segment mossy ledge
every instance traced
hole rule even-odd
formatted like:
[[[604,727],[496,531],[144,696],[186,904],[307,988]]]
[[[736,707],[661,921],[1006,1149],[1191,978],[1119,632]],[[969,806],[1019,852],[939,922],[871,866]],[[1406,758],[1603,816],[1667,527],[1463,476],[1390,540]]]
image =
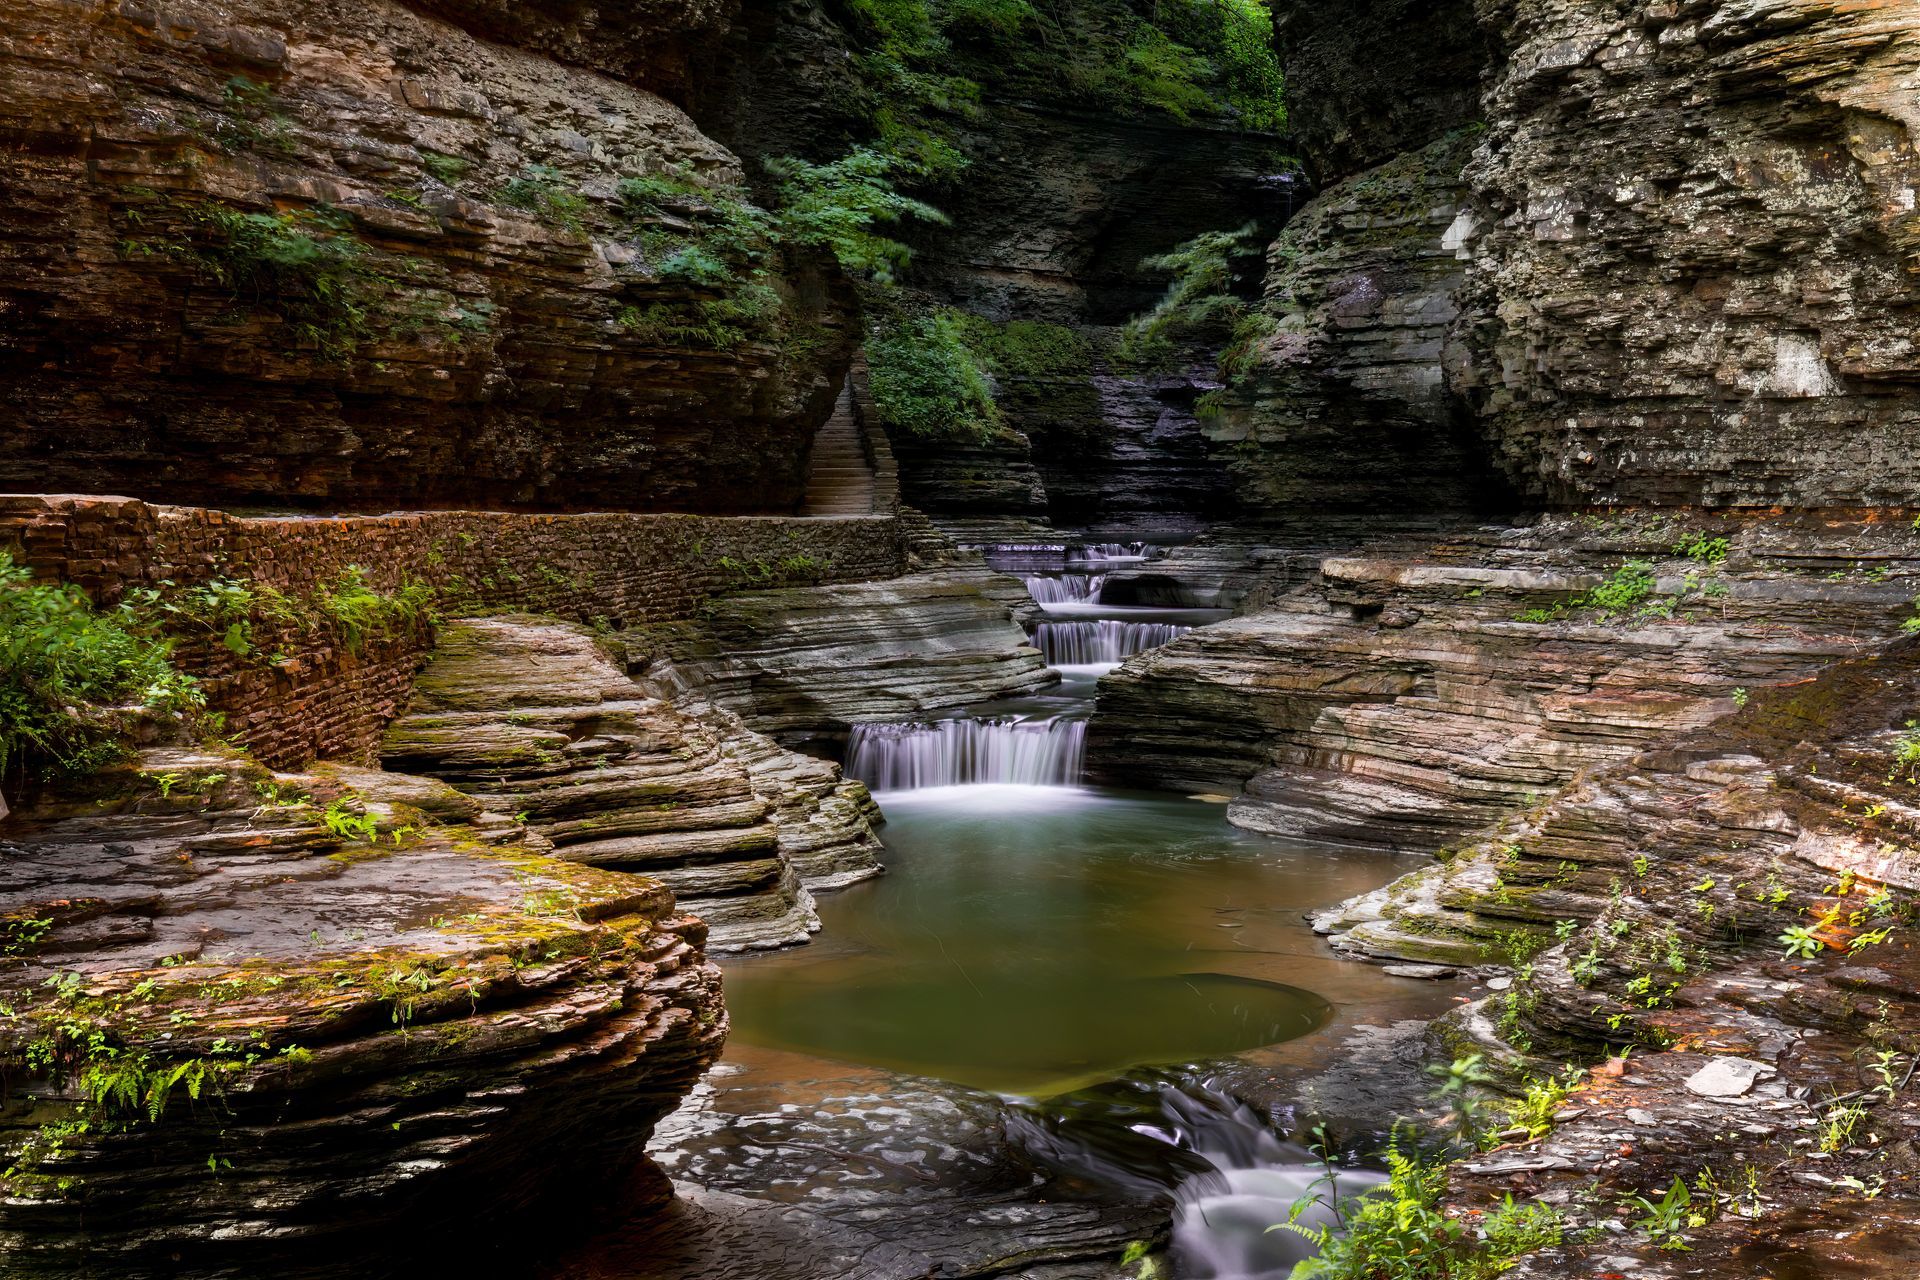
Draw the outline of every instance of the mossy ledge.
[[[424,1251],[451,1248],[450,1232],[475,1210],[522,1211],[592,1186],[633,1200],[665,1199],[665,1179],[635,1162],[653,1127],[716,1057],[727,1032],[718,971],[704,960],[705,925],[679,913],[657,880],[549,858],[547,841],[439,783],[353,768],[277,775],[231,751],[151,749],[13,820],[0,851],[0,1145],[5,1147],[0,1242],[12,1277],[239,1275],[377,1275]]]

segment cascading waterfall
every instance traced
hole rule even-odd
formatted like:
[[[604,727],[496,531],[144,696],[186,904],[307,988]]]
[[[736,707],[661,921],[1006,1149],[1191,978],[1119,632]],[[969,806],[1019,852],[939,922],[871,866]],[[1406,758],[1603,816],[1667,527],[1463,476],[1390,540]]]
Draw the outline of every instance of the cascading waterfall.
[[[1027,719],[955,719],[924,723],[852,725],[845,772],[875,791],[894,791],[975,784],[1069,787],[1079,785],[1083,769],[1086,722],[1079,718],[1055,717]]]
[[[1106,619],[1098,620],[1040,623],[1035,630],[1034,640],[1049,665],[1055,667],[1117,664],[1134,655],[1169,643],[1193,628],[1183,625],[1152,622],[1130,622]]]
[[[1034,601],[1041,606],[1071,603],[1097,603],[1105,580],[1105,575],[1068,574],[1057,576],[1028,576],[1023,580]]]
[[[1144,560],[1157,549],[1150,544],[1138,543],[1106,543],[1077,545],[1067,548],[1066,557],[1069,562],[1135,562]]]

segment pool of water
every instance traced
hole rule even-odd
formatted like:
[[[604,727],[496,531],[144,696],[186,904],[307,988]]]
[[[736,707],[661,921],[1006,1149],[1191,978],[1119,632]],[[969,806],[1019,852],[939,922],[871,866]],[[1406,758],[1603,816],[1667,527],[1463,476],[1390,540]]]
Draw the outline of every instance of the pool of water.
[[[1069,787],[972,787],[883,794],[888,875],[822,899],[823,932],[808,949],[729,961],[727,976],[734,1042],[903,1071],[1003,1094],[1042,1096],[1075,1089],[1144,1065],[1217,1058],[1303,1036],[1326,1023],[1334,1006],[1305,976],[1291,981],[1287,953],[1312,947],[1301,912],[1379,884],[1398,868],[1390,856],[1341,854],[1236,830],[1217,803]]]

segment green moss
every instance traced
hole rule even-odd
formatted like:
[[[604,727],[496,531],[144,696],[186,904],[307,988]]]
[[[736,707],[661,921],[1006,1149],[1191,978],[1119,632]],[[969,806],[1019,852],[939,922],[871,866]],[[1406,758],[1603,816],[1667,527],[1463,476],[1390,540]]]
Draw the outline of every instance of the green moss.
[[[950,308],[927,312],[900,311],[877,322],[867,341],[871,390],[881,417],[889,429],[927,440],[981,441],[992,437],[1003,423],[983,362],[968,341],[969,318]]]

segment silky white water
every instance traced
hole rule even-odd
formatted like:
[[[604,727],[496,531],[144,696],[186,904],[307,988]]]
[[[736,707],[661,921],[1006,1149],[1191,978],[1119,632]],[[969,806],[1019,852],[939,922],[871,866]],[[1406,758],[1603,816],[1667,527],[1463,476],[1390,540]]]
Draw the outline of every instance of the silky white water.
[[[1058,787],[1078,786],[1083,771],[1086,722],[1080,718],[1048,717],[1027,719],[954,719],[922,723],[854,725],[850,737],[845,772],[877,792],[980,784]]]
[[[1034,641],[1051,667],[1061,667],[1119,663],[1136,654],[1164,645],[1192,629],[1186,625],[1152,622],[1132,622],[1109,619],[1041,623],[1035,628]]]

